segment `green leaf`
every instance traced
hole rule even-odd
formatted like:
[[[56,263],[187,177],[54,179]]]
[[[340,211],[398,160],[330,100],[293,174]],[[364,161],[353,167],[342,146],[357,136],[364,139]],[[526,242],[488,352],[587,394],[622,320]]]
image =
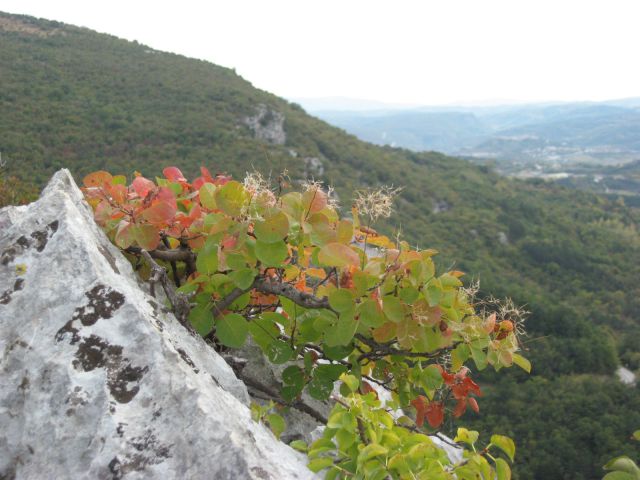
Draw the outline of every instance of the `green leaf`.
[[[636,430],[632,435],[633,439],[637,441],[640,441],[640,430]]]
[[[485,351],[472,345],[470,348],[471,355],[475,363],[478,370],[482,370],[486,367],[488,362],[487,359],[487,355]]]
[[[234,348],[238,348],[242,347],[246,340],[248,333],[248,323],[244,317],[235,313],[231,313],[216,321],[216,335],[222,344],[228,347]]]
[[[618,471],[615,471],[607,473],[602,480],[639,480],[640,476],[633,475],[626,472]]]
[[[356,266],[360,265],[360,257],[355,251],[346,245],[334,242],[325,245],[318,251],[318,259],[321,264],[325,266],[338,267],[343,267],[351,265]]]
[[[279,329],[271,318],[263,316],[255,319],[248,323],[249,331],[254,341],[259,345],[263,352],[267,352],[270,345],[278,336],[280,333]]]
[[[360,383],[358,379],[354,376],[343,373],[339,378],[352,392],[356,392],[358,390]]]
[[[381,445],[375,443],[371,443],[365,447],[361,450],[358,456],[358,463],[365,462],[370,459],[377,456],[384,455],[388,454],[388,449]]]
[[[382,311],[378,308],[378,301],[367,298],[357,306],[357,315],[359,320],[363,325],[374,328],[377,328],[381,326],[385,323],[385,318]]]
[[[212,331],[214,323],[213,315],[210,308],[205,305],[199,305],[192,308],[188,317],[190,321],[197,333],[204,337]]]
[[[257,221],[254,226],[254,232],[258,240],[264,243],[272,243],[277,242],[285,238],[289,231],[289,222],[288,217],[281,211],[262,221]]]
[[[220,188],[216,190],[215,200],[218,208],[220,209],[230,216],[236,216],[240,215],[249,198],[242,184],[236,181],[228,182]]]
[[[196,267],[198,271],[203,274],[212,274],[216,272],[218,267],[218,245],[211,238],[206,241],[204,246],[197,256],[196,261]]]
[[[391,296],[383,296],[383,311],[389,320],[395,323],[403,322],[405,314],[403,306],[401,302],[397,297]]]
[[[300,394],[304,388],[304,384],[300,385],[286,385],[281,388],[281,395],[283,399],[287,402],[293,402]]]
[[[216,186],[210,183],[205,183],[199,190],[199,196],[201,205],[210,210],[215,210],[217,207],[215,200],[215,196]]]
[[[294,440],[288,445],[298,451],[305,453],[308,451],[308,446],[305,441],[299,440]]]
[[[351,310],[355,307],[355,301],[354,296],[349,290],[343,289],[336,289],[331,292],[328,297],[329,303],[334,310],[338,312],[345,312]]]
[[[271,430],[278,440],[286,428],[286,424],[284,420],[280,415],[273,413],[266,415],[266,420],[268,423]]]
[[[326,357],[330,360],[341,360],[348,356],[353,350],[353,345],[349,344],[345,346],[339,345],[341,346],[335,346],[331,347],[327,345],[323,345],[323,351]]]
[[[442,375],[440,371],[437,366],[432,364],[428,366],[422,371],[420,375],[420,379],[428,390],[434,390],[438,388],[442,385],[443,381]]]
[[[515,445],[512,439],[506,436],[498,435],[492,435],[491,440],[491,444],[497,447],[503,451],[510,459],[513,462],[515,454]]]
[[[511,470],[507,462],[501,458],[496,458],[496,472],[497,480],[511,480]]]
[[[532,372],[531,371],[531,364],[529,360],[522,356],[516,353],[513,353],[512,356],[513,363],[514,363],[520,367],[528,373]]]
[[[636,476],[636,478],[640,478],[640,469],[633,460],[626,456],[619,456],[609,461],[603,468],[606,470],[612,470],[616,471],[625,472]]]
[[[417,300],[419,296],[419,292],[416,288],[412,287],[405,287],[399,290],[399,296],[402,300],[404,302],[409,305],[413,304]]]
[[[322,364],[318,365],[314,371],[314,376],[323,379],[333,382],[339,379],[340,376],[347,371],[347,367],[345,365],[333,364]]]
[[[239,289],[245,290],[251,286],[256,276],[256,271],[252,269],[247,268],[243,268],[228,273],[228,276]]]
[[[333,460],[328,457],[322,457],[310,461],[308,465],[307,465],[310,470],[316,473],[332,465],[333,465]]]
[[[276,340],[270,344],[267,352],[267,356],[272,363],[278,364],[282,364],[286,362],[291,359],[294,353],[289,344],[281,340]]]
[[[463,442],[469,444],[467,445],[473,446],[478,439],[480,433],[476,431],[471,431],[465,428],[459,427],[457,431],[456,437],[454,439],[455,442]]]
[[[256,243],[255,252],[258,259],[267,267],[273,267],[281,266],[288,255],[288,250],[284,241],[280,240],[270,243],[266,243],[258,240]]]
[[[132,226],[132,233],[136,241],[141,248],[147,250],[154,250],[158,245],[160,241],[159,231],[157,227],[147,224],[138,225]]]
[[[352,313],[342,313],[335,324],[328,328],[325,334],[325,343],[330,347],[335,346],[348,345],[352,340],[357,328],[358,324]]]
[[[310,395],[314,398],[320,400],[324,400],[328,399],[331,394],[333,390],[333,381],[325,378],[315,376],[307,385],[307,390]]]
[[[282,379],[285,384],[298,385],[302,386],[304,382],[304,373],[300,367],[294,366],[289,366],[283,371],[282,375]]]

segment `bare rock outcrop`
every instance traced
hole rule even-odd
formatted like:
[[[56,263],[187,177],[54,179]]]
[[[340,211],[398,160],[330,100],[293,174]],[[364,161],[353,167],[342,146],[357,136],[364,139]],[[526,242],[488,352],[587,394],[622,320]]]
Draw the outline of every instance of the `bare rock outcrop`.
[[[280,112],[273,110],[262,104],[257,104],[255,115],[244,118],[244,122],[253,132],[255,138],[272,144],[280,145],[284,145],[286,141],[286,133],[284,127],[285,116]]]
[[[62,169],[53,178],[38,201],[26,206],[0,209],[0,423],[0,478],[83,478],[116,479],[126,478],[305,479],[315,477],[306,467],[306,458],[275,439],[267,429],[251,420],[246,386],[238,380],[226,362],[200,338],[189,333],[163,305],[144,291],[127,261],[94,223],[91,212],[68,171]]]

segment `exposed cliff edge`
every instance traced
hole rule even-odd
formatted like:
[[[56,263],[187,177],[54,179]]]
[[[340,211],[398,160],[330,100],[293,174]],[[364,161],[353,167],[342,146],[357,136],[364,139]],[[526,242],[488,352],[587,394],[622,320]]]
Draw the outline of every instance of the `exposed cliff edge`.
[[[10,207],[0,210],[0,471],[0,478],[128,478],[305,479],[315,477],[306,467],[306,458],[275,439],[269,431],[250,419],[247,390],[223,359],[201,339],[190,334],[165,308],[142,289],[130,265],[94,223],[91,212],[68,171],[62,169],[52,179],[39,200],[25,207]]]

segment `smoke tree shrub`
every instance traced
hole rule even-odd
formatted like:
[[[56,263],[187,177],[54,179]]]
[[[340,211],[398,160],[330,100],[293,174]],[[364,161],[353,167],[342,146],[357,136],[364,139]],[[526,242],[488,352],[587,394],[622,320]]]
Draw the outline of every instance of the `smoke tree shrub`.
[[[316,183],[305,184],[301,191],[288,191],[282,177],[274,190],[256,173],[241,182],[201,169],[201,176],[189,182],[176,167],[169,167],[154,181],[137,174],[129,185],[125,176],[99,171],[84,177],[84,192],[98,222],[116,245],[130,255],[165,264],[177,290],[170,296],[177,318],[203,336],[227,348],[241,348],[250,336],[273,364],[291,363],[283,372],[281,389],[274,401],[282,405],[296,405],[303,391],[319,400],[333,399],[334,405],[322,437],[309,446],[297,441],[293,446],[308,453],[310,470],[326,472],[326,478],[406,479],[508,479],[515,452],[513,440],[496,434],[482,442],[479,433],[460,428],[454,441],[465,449],[463,460],[454,465],[432,439],[448,416],[460,417],[468,408],[478,413],[481,389],[472,379],[471,368],[496,370],[516,364],[529,372],[531,364],[518,353],[519,321],[475,306],[474,292],[461,283],[462,271],[436,272],[433,260],[436,250],[415,250],[403,241],[393,241],[371,228],[376,217],[391,215],[391,189],[359,193],[348,218],[341,218],[329,192]],[[266,407],[255,408],[254,416],[276,426],[277,434],[285,427]],[[378,397],[380,387],[389,393],[387,401]],[[334,383],[338,382],[340,395],[334,393]]]

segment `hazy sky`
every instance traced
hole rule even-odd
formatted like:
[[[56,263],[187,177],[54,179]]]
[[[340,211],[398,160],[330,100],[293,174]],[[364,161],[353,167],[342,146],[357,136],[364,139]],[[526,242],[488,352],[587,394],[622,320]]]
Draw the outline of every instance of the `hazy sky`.
[[[156,49],[175,52],[235,68],[238,73],[258,87],[288,98],[338,96],[369,99],[394,103],[433,104],[506,100],[532,101],[547,100],[594,100],[640,96],[640,1],[636,0],[424,0],[420,1],[332,0],[313,1],[299,0],[121,1],[0,0],[0,10],[64,21],[144,43]]]

